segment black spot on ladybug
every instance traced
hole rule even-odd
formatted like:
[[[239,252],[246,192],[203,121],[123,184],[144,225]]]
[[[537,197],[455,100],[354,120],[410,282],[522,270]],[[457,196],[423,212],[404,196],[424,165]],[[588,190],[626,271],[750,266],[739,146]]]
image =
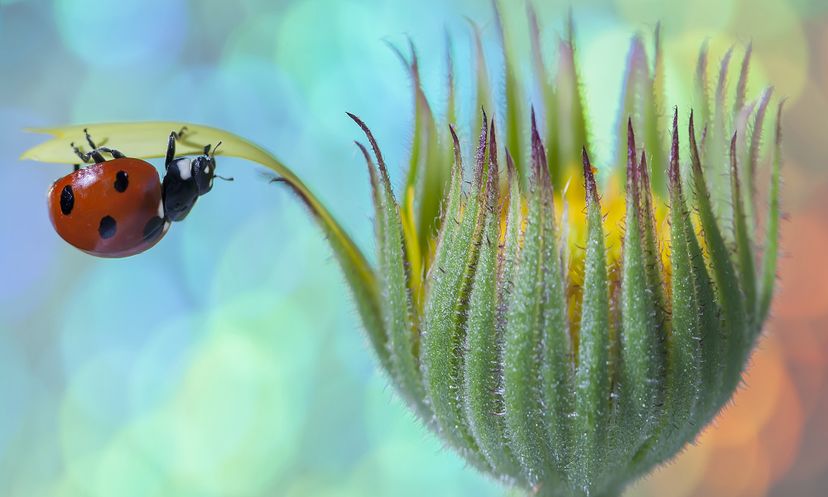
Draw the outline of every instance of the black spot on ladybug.
[[[123,192],[127,189],[129,182],[127,173],[124,171],[118,171],[116,175],[116,179],[114,183],[114,188],[119,192]]]
[[[69,215],[73,209],[74,205],[74,195],[72,187],[70,185],[66,185],[61,191],[60,204],[61,210],[64,215]]]
[[[162,231],[164,224],[164,220],[160,217],[154,216],[147,222],[144,228],[143,233],[143,237],[144,241],[149,241],[153,240],[162,233]]]
[[[107,215],[102,218],[100,222],[98,230],[101,238],[106,239],[110,238],[115,235],[117,229],[117,225],[116,220],[112,217]]]

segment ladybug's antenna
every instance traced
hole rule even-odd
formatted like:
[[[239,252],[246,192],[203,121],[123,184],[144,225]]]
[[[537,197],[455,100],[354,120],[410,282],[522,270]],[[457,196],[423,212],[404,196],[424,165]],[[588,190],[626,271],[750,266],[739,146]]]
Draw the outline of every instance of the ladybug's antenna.
[[[225,177],[217,175],[214,175],[215,178],[218,178],[225,181],[234,181],[234,178],[232,177]]]
[[[208,154],[212,157],[214,157],[216,152],[216,151],[222,143],[220,140],[212,149],[212,152]]]

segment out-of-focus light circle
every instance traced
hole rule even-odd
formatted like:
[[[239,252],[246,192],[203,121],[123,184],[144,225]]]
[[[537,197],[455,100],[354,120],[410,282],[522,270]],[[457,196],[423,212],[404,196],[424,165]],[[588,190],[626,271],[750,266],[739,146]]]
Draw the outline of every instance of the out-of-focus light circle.
[[[60,408],[60,436],[63,459],[66,465],[66,472],[73,482],[90,492],[94,491],[95,482],[92,477],[95,473],[99,456],[129,417],[125,385],[125,379],[128,375],[128,364],[123,353],[110,352],[105,354],[100,354],[84,363],[68,380],[68,384]]]
[[[772,481],[778,480],[788,472],[795,460],[801,445],[801,438],[804,421],[801,402],[796,387],[787,375],[785,375],[775,410],[772,417],[758,436],[765,448],[769,476]]]
[[[497,484],[475,471],[469,471],[468,465],[452,452],[446,451],[429,439],[428,443],[421,438],[398,440],[382,444],[370,453],[355,470],[353,477],[363,489],[382,489],[376,494],[400,497],[454,497],[460,495],[473,495],[477,497],[498,497],[503,495],[503,489]]]
[[[632,40],[629,29],[625,27],[605,27],[595,32],[600,34],[584,43],[578,54],[578,66],[583,81],[582,88],[585,107],[589,115],[591,145],[597,157],[593,160],[597,163],[603,162],[609,167],[618,144],[616,139],[619,115],[620,90],[624,76],[628,51]],[[601,60],[602,64],[589,64],[593,60]],[[602,162],[598,157],[603,158]]]
[[[285,210],[294,218],[272,210],[249,214],[226,242],[224,250],[214,256],[215,275],[212,284],[212,291],[204,295],[217,303],[236,294],[262,288],[277,288],[288,291],[311,286],[320,280],[332,283],[338,268],[335,261],[331,259],[329,250],[323,241],[319,239],[318,231],[299,206],[293,205]],[[292,193],[286,190],[282,191],[276,190],[281,185],[268,185],[264,187],[274,189],[271,194],[286,196],[286,202],[293,202]],[[325,307],[320,305],[317,309],[317,319],[327,314]],[[322,293],[319,298],[331,297]]]
[[[166,401],[138,422],[140,450],[155,464],[164,469],[177,485],[199,495],[259,495],[295,456],[310,395],[310,379],[314,371],[318,336],[312,320],[298,311],[295,303],[273,292],[239,294],[234,300],[226,302],[208,318],[206,336],[193,348],[187,364]]]
[[[33,389],[31,372],[21,359],[24,355],[21,349],[16,345],[13,337],[8,336],[9,330],[1,330],[0,335],[0,386],[0,396],[3,400],[4,405],[14,407],[0,412],[0,461],[16,457],[11,452],[12,442],[26,419]]]
[[[783,386],[791,384],[778,349],[768,347],[757,350],[754,354],[744,379],[749,387],[738,390],[732,402],[715,421],[716,431],[712,443],[719,447],[737,446],[757,437],[774,412]]]
[[[92,495],[86,488],[81,488],[73,482],[71,478],[64,474],[62,477],[54,481],[50,482],[41,489],[42,491],[39,495],[43,495],[51,497],[74,497],[78,495]]]
[[[287,490],[282,494],[282,497],[363,497],[367,495],[381,495],[375,493],[376,489],[358,488],[345,482],[346,475],[340,474],[331,475],[323,474],[304,474],[287,485]]]
[[[60,338],[64,364],[69,371],[91,358],[112,350],[128,351],[130,356],[150,338],[151,330],[155,329],[159,321],[187,311],[186,297],[175,286],[168,273],[159,265],[152,264],[152,254],[142,254],[132,258],[121,260],[95,259],[93,268],[71,286],[71,292],[65,295]]]
[[[503,491],[477,472],[469,471],[465,463],[454,452],[443,450],[438,439],[428,432],[419,420],[414,419],[413,414],[403,405],[403,401],[387,386],[385,378],[376,375],[366,390],[365,407],[366,430],[375,446],[355,471],[354,478],[367,488],[378,489],[377,495],[393,495],[403,497],[417,497],[422,496],[447,497],[465,494],[479,496],[501,496]]]
[[[241,5],[241,1],[226,2],[222,1],[200,1],[196,2],[187,2],[188,20],[189,25],[194,27],[201,34],[197,38],[197,43],[188,44],[188,57],[200,61],[216,61],[221,55],[221,51],[228,41],[229,35],[239,29],[251,12]],[[251,13],[258,16],[269,10],[276,10],[275,4],[268,4],[266,8],[256,10]]]
[[[278,452],[278,446],[270,443],[257,447],[262,435],[272,441],[289,438],[285,432],[275,435],[268,427],[283,426],[291,408],[278,394],[279,388],[276,383],[278,373],[268,359],[251,344],[241,338],[225,335],[204,345],[198,352],[182,384],[182,389],[172,403],[173,439],[179,449],[179,477],[195,486],[204,485],[208,488],[221,483],[231,487],[252,485],[258,486],[268,479],[274,466],[264,463]],[[241,478],[243,473],[253,479]],[[248,459],[247,464],[242,464],[243,459]]]
[[[105,450],[101,452],[97,464],[97,470],[95,475],[90,475],[90,479],[93,485],[93,497],[161,497],[169,495],[171,489],[165,488],[166,480],[163,472],[142,454],[129,430],[119,434]]]
[[[263,12],[245,20],[238,28],[231,33],[222,48],[222,59],[226,60],[241,57],[268,59],[272,56],[277,44],[278,37],[274,35],[274,26],[279,25],[284,17],[284,13],[273,13]]]
[[[725,27],[734,15],[736,1],[732,0],[701,0],[693,2],[667,2],[660,0],[616,0],[615,4],[620,14],[628,21],[638,24],[643,22],[653,25],[661,21],[667,30],[675,32],[690,29],[703,29],[710,34]]]
[[[49,282],[54,281],[54,273],[58,260],[56,247],[63,243],[54,231],[48,219],[46,193],[52,181],[68,173],[71,168],[20,161],[12,161],[3,165],[3,179],[0,183],[0,198],[7,202],[3,213],[0,217],[0,231],[7,241],[0,246],[0,272],[3,276],[3,282],[0,286],[0,315],[8,319],[26,317],[49,294]],[[17,150],[36,143],[38,137],[23,134],[20,129],[42,120],[33,114],[9,108],[0,108],[0,150]]]
[[[653,497],[665,495],[669,493],[670,497],[684,497],[692,495],[699,486],[704,477],[711,451],[710,444],[698,444],[690,447],[678,456],[674,463],[664,465],[656,469],[646,480],[642,485]]]
[[[289,146],[301,147],[308,138],[307,129],[302,127],[302,117],[305,112],[299,94],[300,88],[277,66],[267,61],[257,58],[237,57],[223,60],[213,82],[215,91],[219,94],[217,101],[206,100],[200,104],[208,108],[213,107],[221,112],[222,121],[229,129],[243,133],[245,137],[257,143],[264,143],[268,148],[278,146],[280,150]]]
[[[345,2],[337,0],[309,0],[293,3],[282,15],[271,46],[273,62],[294,79],[309,107],[310,124],[334,133],[346,125],[341,113],[348,110],[361,114],[371,122],[371,115],[364,114],[363,108],[378,110],[390,127],[405,126],[403,133],[410,133],[410,124],[405,116],[412,97],[407,73],[382,40],[400,34],[395,28],[395,16],[386,16],[383,8],[373,8],[358,2]],[[439,52],[425,52],[420,55],[436,70],[423,72],[422,78],[440,78],[442,87],[444,51],[442,36],[438,36]],[[435,37],[417,41],[420,50],[428,50],[423,45],[434,42]],[[372,104],[381,98],[385,104],[378,109]],[[405,43],[399,43],[405,54]]]
[[[824,23],[820,33],[818,44],[815,48],[815,54],[822,54],[822,57],[815,57],[815,61],[820,71],[821,87],[827,97],[828,95],[828,57],[824,56],[828,53],[828,23]]]
[[[825,191],[825,178],[828,173],[824,137],[828,122],[828,79],[824,83],[809,80],[797,101],[786,103],[783,116],[783,142],[785,162],[783,166],[783,173],[785,180],[783,193],[784,205],[789,210],[805,208],[811,198],[826,198],[818,190]]]
[[[761,473],[767,470],[761,443],[753,437],[742,444],[725,448],[721,447],[717,448],[714,456],[709,459],[703,487],[706,491],[699,495],[718,495],[732,497],[760,497],[753,490],[758,482],[766,486],[767,475]],[[708,443],[717,437],[722,431],[718,431],[699,443]]]
[[[209,196],[205,197],[183,223],[176,223],[175,230],[167,235],[167,241],[173,242],[176,253],[178,279],[190,294],[194,295],[202,306],[208,307],[221,302],[224,296],[256,288],[265,281],[279,284],[274,288],[289,288],[291,284],[282,284],[284,280],[278,272],[282,260],[290,275],[293,267],[281,256],[285,248],[293,245],[297,240],[291,228],[299,222],[310,223],[289,191],[267,181],[257,166],[239,159],[220,157],[218,174],[234,176],[234,182],[217,181]],[[249,287],[234,285],[215,292],[209,290],[222,272],[224,260],[240,270],[239,280],[256,283]],[[284,212],[296,207],[296,215],[293,220]],[[250,236],[234,246],[242,231]],[[252,234],[251,223],[262,230]],[[314,240],[319,238],[313,233]]]
[[[189,313],[165,319],[148,331],[148,340],[138,352],[131,373],[131,379],[129,385],[129,400],[130,410],[140,415],[163,406],[176,394],[177,388],[189,365],[192,352],[207,333],[207,318],[201,314]]]
[[[807,434],[802,440],[801,447],[794,466],[790,470],[790,478],[794,481],[808,481],[821,482],[828,468],[828,453],[825,449],[828,445],[828,418],[824,414],[828,409],[828,395],[823,393],[818,397],[818,402],[814,409],[815,415],[810,418],[805,430]]]
[[[170,61],[176,56],[185,39],[188,28],[185,2],[181,0],[124,0],[114,3],[104,0],[58,0],[55,6],[55,20],[64,41],[76,55],[90,65],[106,67],[125,67],[131,64]]]
[[[828,367],[828,336],[824,332],[825,323],[807,318],[799,319],[795,317],[781,317],[774,313],[774,318],[767,324],[766,335],[784,337],[783,349],[788,369],[797,392],[801,410],[806,418],[817,412],[823,394],[828,384],[828,375],[826,371]],[[826,316],[822,316],[821,320],[826,320]]]
[[[178,71],[153,94],[147,104],[154,114],[170,120],[188,120],[193,122],[217,125],[273,150],[300,148],[308,137],[307,129],[301,126],[306,109],[298,95],[298,89],[293,81],[277,66],[264,58],[243,54],[235,55],[231,54],[224,57],[218,65],[209,65],[185,67]]]
[[[816,213],[801,213],[793,215],[788,222],[782,222],[783,253],[787,255],[779,259],[779,273],[782,277],[774,306],[776,314],[783,317],[815,317],[828,312],[828,265],[825,261],[825,255],[828,251],[828,229],[825,224],[825,212]]]
[[[372,27],[380,11],[355,2],[343,2],[339,0],[309,0],[290,4],[280,16],[280,24],[274,32],[276,36],[273,42],[273,47],[277,62],[293,74],[301,78],[301,83],[315,85],[323,84],[328,87],[334,87],[336,79],[319,78],[319,74],[312,70],[316,67],[330,65],[343,65],[341,57],[355,57],[359,52],[352,51],[357,47],[381,42],[368,34],[374,31]],[[345,45],[337,42],[348,39],[347,50]],[[320,16],[323,11],[328,15]],[[307,28],[313,26],[312,30]]]
[[[761,448],[754,454],[755,460],[751,469],[750,473],[751,478],[745,487],[741,494],[724,494],[730,496],[741,495],[745,497],[765,497],[768,493],[769,487],[772,481],[771,474],[771,470],[769,458],[767,451]],[[751,450],[750,448],[745,450]]]
[[[669,36],[665,34],[664,55],[667,101],[670,106],[679,105],[680,118],[686,119],[692,108],[698,112],[702,102],[696,101],[696,70],[701,48],[706,41],[708,49],[707,56],[707,86],[711,100],[710,105],[714,105],[715,93],[720,73],[721,63],[726,53],[730,48],[734,48],[728,73],[729,88],[735,87],[746,45],[724,33],[711,37],[709,32],[701,30],[683,32],[680,36]],[[748,98],[758,97],[757,87],[763,79],[760,68],[754,62],[751,69],[751,78],[748,85]],[[680,143],[684,147],[684,134]]]
[[[422,424],[414,418],[413,414],[407,409],[399,396],[395,393],[385,377],[377,372],[366,386],[365,395],[365,413],[364,420],[366,432],[370,441],[376,445],[391,440],[409,440],[418,439],[429,440],[428,432]]]
[[[96,67],[89,71],[87,77],[79,78],[79,88],[73,92],[71,100],[72,110],[71,121],[76,122],[117,122],[139,120],[165,119],[151,110],[157,103],[159,93],[165,86],[163,72],[156,67],[138,70],[135,74],[125,71],[118,71],[108,67]],[[104,137],[93,136],[99,144],[109,146],[118,149],[120,144],[106,141]],[[166,141],[158,141],[159,151],[165,151]]]
[[[379,367],[377,357],[369,343],[367,334],[359,323],[354,311],[340,304],[338,315],[331,316],[341,323],[353,321],[354,326],[351,334],[341,333],[336,333],[331,338],[333,351],[342,366],[362,384],[367,383]]]
[[[797,156],[810,156],[809,151],[795,149],[800,139],[807,140],[809,137],[796,137],[797,129],[793,126],[785,126],[783,130],[783,154],[781,195],[783,220],[787,217],[798,216],[800,212],[805,212],[817,210],[808,208],[814,198],[819,198],[820,194],[826,191],[824,184],[816,180],[815,174],[820,173],[807,168],[814,166],[818,169],[822,164],[801,164]],[[765,171],[761,170],[757,186],[761,192],[758,205],[764,215],[767,211],[767,191],[770,186],[770,180],[767,176],[770,163],[765,163]],[[784,291],[785,284],[780,283],[777,287],[777,293]],[[794,109],[785,108],[785,116],[792,114]],[[819,107],[818,102],[811,102],[815,107]],[[771,305],[776,305],[777,300],[775,298]],[[780,228],[785,229],[785,221]],[[786,241],[782,240],[783,249]]]
[[[728,29],[740,39],[753,41],[755,61],[763,66],[769,79],[777,90],[779,95],[783,95],[793,102],[798,98],[808,78],[810,55],[808,44],[802,24],[795,11],[788,2],[773,0],[753,0],[740,6],[738,14],[734,16]]]

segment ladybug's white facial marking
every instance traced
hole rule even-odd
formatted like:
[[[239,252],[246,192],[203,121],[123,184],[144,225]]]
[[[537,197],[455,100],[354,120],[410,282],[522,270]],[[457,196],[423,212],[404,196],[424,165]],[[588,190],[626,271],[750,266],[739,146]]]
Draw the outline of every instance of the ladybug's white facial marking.
[[[159,203],[158,210],[158,217],[162,218],[163,220],[165,217],[165,216],[163,197]]]
[[[180,178],[185,181],[190,179],[192,175],[191,159],[187,158],[179,158],[174,162],[178,169]]]

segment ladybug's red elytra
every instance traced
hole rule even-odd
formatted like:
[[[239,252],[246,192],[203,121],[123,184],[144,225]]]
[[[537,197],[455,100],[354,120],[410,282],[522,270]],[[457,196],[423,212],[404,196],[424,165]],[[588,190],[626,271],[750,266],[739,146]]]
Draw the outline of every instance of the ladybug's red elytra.
[[[84,129],[91,151],[84,154],[72,143],[73,149],[85,164],[94,159],[94,164],[84,168],[76,164],[73,172],[55,181],[48,192],[48,206],[51,221],[57,233],[67,242],[88,254],[109,258],[126,257],[140,253],[154,246],[166,233],[172,221],[181,221],[187,216],[198,198],[211,190],[216,166],[214,154],[217,147],[205,146],[203,155],[192,158],[175,156],[175,143],[187,129],[170,133],[165,163],[165,175],[162,183],[154,166],[143,160],[127,157],[116,149],[96,146],[88,132]],[[111,154],[113,160],[106,160],[101,153]]]

